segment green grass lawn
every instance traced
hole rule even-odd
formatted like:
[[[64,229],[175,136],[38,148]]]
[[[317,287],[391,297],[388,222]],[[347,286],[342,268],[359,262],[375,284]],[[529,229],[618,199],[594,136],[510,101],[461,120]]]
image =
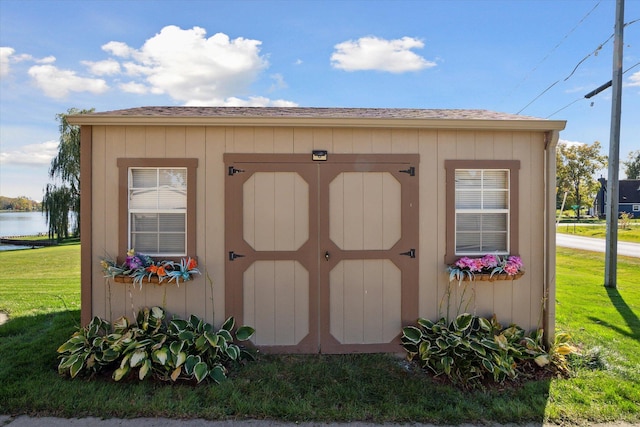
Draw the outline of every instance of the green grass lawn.
[[[557,233],[572,234],[588,237],[600,238],[605,239],[606,237],[606,225],[583,226],[571,224],[560,224],[556,226]],[[621,241],[640,243],[640,226],[636,223],[625,229],[619,228],[618,231],[618,240]]]
[[[585,424],[610,421],[640,422],[640,259],[619,257],[618,290],[607,290],[602,286],[604,255],[558,248],[557,329],[571,333],[584,356],[573,360],[574,372],[573,378],[530,381],[519,387],[502,387],[486,391],[464,392],[437,381],[398,358],[386,355],[300,356],[263,356],[257,361],[231,373],[231,381],[218,385],[164,384],[149,382],[116,383],[106,379],[68,379],[58,377],[56,348],[72,334],[79,321],[79,245],[0,253],[0,310],[10,313],[10,321],[0,327],[0,414],[23,414],[64,416],[205,418],[209,419],[250,418],[289,421],[340,421],[461,423],[465,422],[538,423],[544,421]]]

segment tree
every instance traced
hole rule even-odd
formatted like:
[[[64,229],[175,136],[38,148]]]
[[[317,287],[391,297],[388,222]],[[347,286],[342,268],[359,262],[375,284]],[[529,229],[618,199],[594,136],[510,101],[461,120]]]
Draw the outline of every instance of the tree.
[[[59,241],[69,237],[70,216],[72,223],[72,234],[79,237],[80,222],[80,127],[68,124],[66,115],[91,113],[95,110],[80,110],[72,107],[64,114],[57,114],[56,118],[59,122],[60,141],[57,155],[52,159],[49,171],[49,177],[55,181],[46,185],[41,209],[45,213],[49,228],[48,232],[50,240],[55,238]]]
[[[591,205],[600,185],[594,176],[597,170],[606,167],[607,163],[607,156],[600,154],[601,147],[599,142],[597,141],[591,145],[583,144],[559,144],[556,157],[558,196],[561,197],[566,191],[568,194],[568,206],[577,206],[577,220],[580,220],[580,208],[585,205]]]
[[[628,161],[623,162],[625,166],[625,172],[627,179],[640,179],[640,149],[635,151],[631,151],[628,156]]]

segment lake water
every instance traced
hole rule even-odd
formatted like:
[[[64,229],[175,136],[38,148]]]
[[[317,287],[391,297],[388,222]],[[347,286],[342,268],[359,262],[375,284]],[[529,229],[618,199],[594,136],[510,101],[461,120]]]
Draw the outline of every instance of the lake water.
[[[30,236],[42,234],[45,235],[48,233],[48,227],[44,213],[39,212],[0,212],[0,237],[25,236]],[[25,247],[17,247],[13,245],[8,245],[0,244],[0,250],[8,250],[21,248]]]

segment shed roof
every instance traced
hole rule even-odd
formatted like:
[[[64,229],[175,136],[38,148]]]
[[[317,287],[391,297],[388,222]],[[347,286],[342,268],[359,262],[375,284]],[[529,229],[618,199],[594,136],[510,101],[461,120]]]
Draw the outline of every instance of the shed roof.
[[[397,108],[329,108],[307,107],[196,107],[174,106],[149,106],[68,116],[68,121],[75,125],[98,125],[102,124],[121,125],[213,125],[236,126],[316,126],[383,127],[470,128],[540,130],[563,130],[567,121],[547,120],[533,117],[478,109],[419,109]]]

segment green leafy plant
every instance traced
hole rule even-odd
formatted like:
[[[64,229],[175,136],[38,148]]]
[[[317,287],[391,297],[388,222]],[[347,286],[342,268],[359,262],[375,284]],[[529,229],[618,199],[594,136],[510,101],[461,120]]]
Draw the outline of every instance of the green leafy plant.
[[[408,326],[403,329],[401,342],[409,360],[417,359],[423,368],[429,369],[437,376],[444,375],[454,384],[470,389],[480,387],[488,380],[500,383],[508,379],[515,380],[520,374],[532,369],[555,367],[560,360],[558,357],[568,349],[562,335],[563,343],[558,345],[552,355],[545,350],[543,343],[543,331],[539,329],[527,335],[523,329],[515,325],[503,328],[494,316],[490,320],[467,313],[463,313],[449,323],[443,318],[435,322],[422,318],[418,319],[417,326]]]
[[[116,382],[135,375],[141,380],[151,377],[174,382],[178,380],[194,380],[199,383],[209,378],[218,384],[227,378],[228,368],[231,364],[253,359],[252,353],[242,348],[234,342],[247,341],[256,331],[248,326],[241,326],[235,330],[235,318],[229,317],[217,331],[212,325],[194,315],[185,320],[175,318],[167,323],[165,311],[161,307],[143,308],[138,312],[135,324],[130,324],[126,317],[122,317],[112,324],[95,316],[90,324],[74,333],[71,338],[58,348],[60,360],[58,368],[59,373],[74,378],[79,375],[92,375],[103,372],[112,372],[112,377]]]

